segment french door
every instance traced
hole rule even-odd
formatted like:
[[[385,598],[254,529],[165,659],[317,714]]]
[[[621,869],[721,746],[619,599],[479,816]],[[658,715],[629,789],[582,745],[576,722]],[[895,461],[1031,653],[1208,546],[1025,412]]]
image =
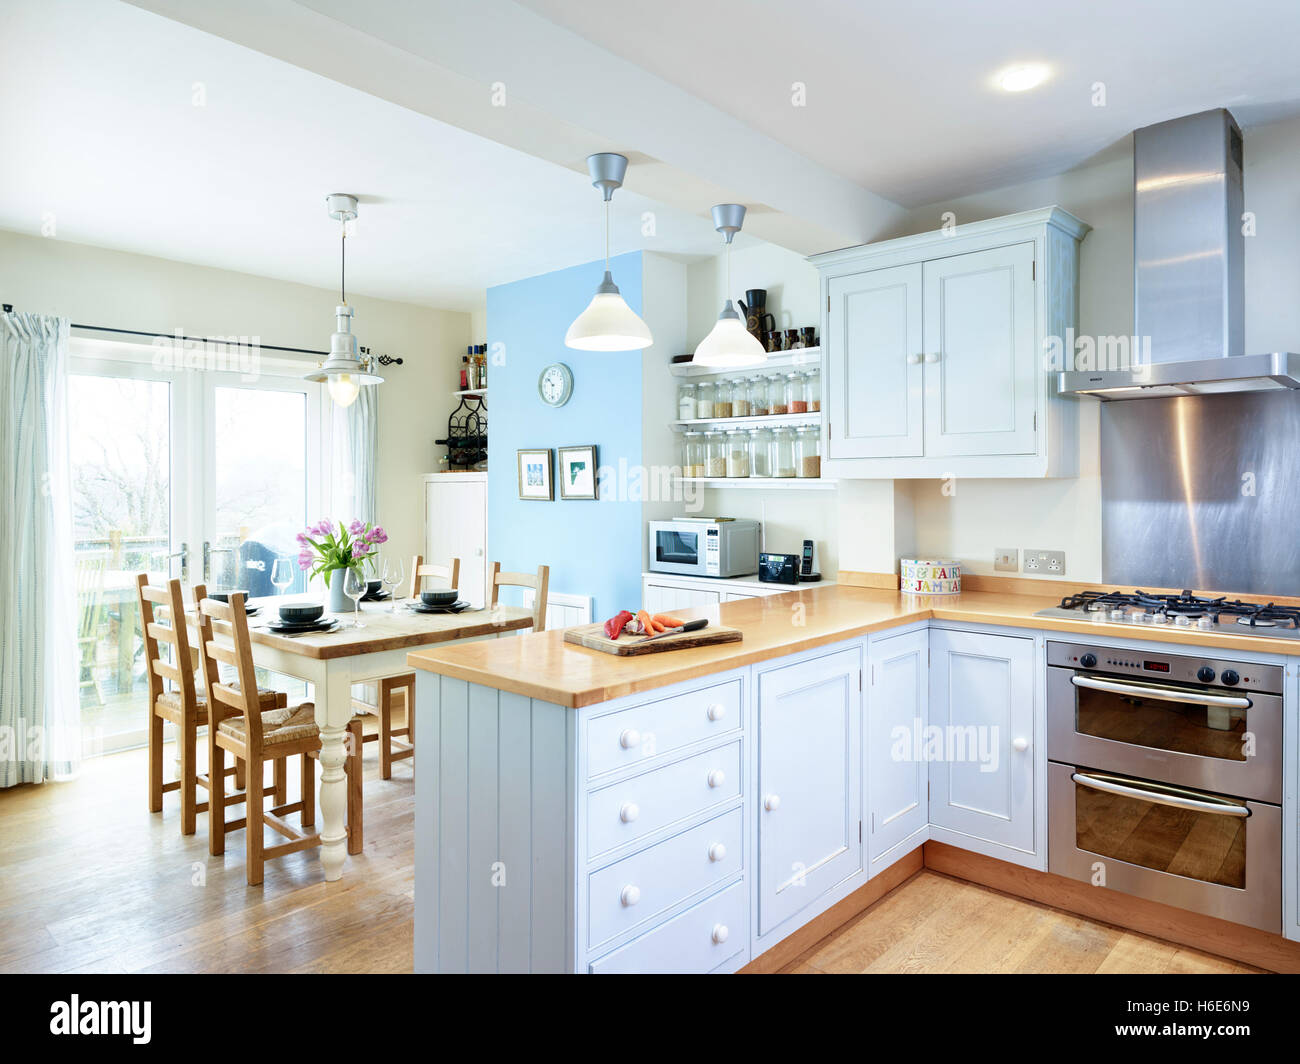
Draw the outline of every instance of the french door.
[[[143,744],[148,720],[147,683],[135,585],[136,573],[147,572],[153,582],[179,576],[185,586],[246,589],[252,596],[280,594],[271,581],[275,560],[297,558],[296,534],[323,512],[321,456],[329,453],[321,385],[301,381],[302,364],[261,362],[257,374],[160,365],[153,347],[73,339],[69,393],[77,602],[79,683],[87,755]],[[301,593],[306,584],[294,565],[295,580],[283,593]]]

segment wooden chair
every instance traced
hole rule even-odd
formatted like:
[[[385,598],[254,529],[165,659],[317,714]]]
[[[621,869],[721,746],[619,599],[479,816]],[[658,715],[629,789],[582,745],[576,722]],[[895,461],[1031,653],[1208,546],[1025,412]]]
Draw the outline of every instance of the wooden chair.
[[[493,562],[489,579],[490,595],[489,607],[497,607],[499,597],[499,588],[503,586],[516,586],[534,589],[532,631],[537,632],[545,631],[549,578],[549,567],[545,565],[539,566],[536,575],[501,571],[499,562]]]
[[[208,735],[211,777],[223,779],[226,753],[248,762],[244,818],[226,821],[224,808],[239,797],[225,795],[224,787],[211,790],[209,804],[210,854],[223,854],[227,831],[246,827],[246,878],[249,885],[261,884],[266,860],[321,845],[320,833],[313,831],[316,809],[314,759],[319,756],[321,742],[312,702],[266,711],[256,697],[246,693],[256,689],[255,672],[243,594],[233,593],[228,604],[205,598],[198,602],[201,656],[211,709]],[[348,851],[359,854],[362,847],[362,809],[360,721],[355,719],[349,724],[347,808]],[[264,766],[267,761],[275,762],[276,791],[287,776],[287,758],[301,757],[301,795],[297,802],[286,802],[287,795],[277,794],[272,809],[264,808]],[[213,631],[214,619],[229,625],[231,645],[216,642]],[[270,827],[289,841],[265,847],[263,828]],[[234,666],[238,687],[220,680],[220,664]],[[299,811],[302,830],[293,827],[284,816]]]
[[[392,762],[414,757],[414,717],[415,673],[409,672],[380,679],[377,683],[377,697],[375,705],[357,697],[353,699],[353,710],[362,716],[373,715],[379,719],[379,734],[363,736],[363,742],[378,741],[381,773],[382,779],[391,779]],[[450,566],[425,564],[421,555],[416,554],[412,559],[409,598],[417,601],[424,579],[432,577],[446,581],[451,588],[459,589],[460,558],[452,558]],[[405,725],[400,728],[393,728],[393,712],[399,696],[403,702]]]
[[[166,587],[149,586],[147,574],[140,573],[136,581],[145,653],[150,708],[148,730],[149,772],[148,796],[150,812],[161,812],[164,793],[179,789],[181,801],[181,834],[190,835],[196,832],[196,814],[208,809],[208,802],[197,802],[197,787],[212,791],[211,775],[196,771],[197,730],[208,723],[208,701],[196,688],[194,673],[194,655],[190,644],[180,581],[172,579]],[[176,728],[178,752],[178,779],[163,782],[163,722],[171,722]],[[263,709],[270,709],[285,705],[285,698],[270,691],[259,691]],[[195,587],[196,601],[207,594],[202,584]],[[164,690],[163,680],[171,681],[172,690]],[[169,653],[164,653],[162,646],[170,647]],[[237,774],[233,766],[228,774]]]

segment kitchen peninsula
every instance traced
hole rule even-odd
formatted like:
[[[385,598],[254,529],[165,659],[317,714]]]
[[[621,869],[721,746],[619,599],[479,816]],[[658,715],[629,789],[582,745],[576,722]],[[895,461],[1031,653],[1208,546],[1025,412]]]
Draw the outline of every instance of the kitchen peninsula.
[[[1281,969],[1300,969],[1300,946],[1283,936],[1086,887],[1048,874],[1046,670],[1049,641],[1084,636],[1124,650],[1194,645],[1230,661],[1240,653],[1287,669],[1287,732],[1294,747],[1295,640],[1153,627],[1137,632],[1089,619],[1035,616],[1060,600],[1046,591],[976,590],[953,596],[902,596],[893,591],[840,585],[733,603],[698,613],[744,631],[742,642],[623,659],[567,644],[559,631],[413,652],[407,662],[417,670],[415,967],[419,971],[717,972],[776,969],[926,864],[1029,894],[1143,930],[1164,914],[1159,933]],[[989,743],[963,755],[922,753],[934,732],[979,731]],[[1294,840],[1288,840],[1281,931],[1298,941]],[[1287,823],[1294,824],[1294,759],[1288,760]]]

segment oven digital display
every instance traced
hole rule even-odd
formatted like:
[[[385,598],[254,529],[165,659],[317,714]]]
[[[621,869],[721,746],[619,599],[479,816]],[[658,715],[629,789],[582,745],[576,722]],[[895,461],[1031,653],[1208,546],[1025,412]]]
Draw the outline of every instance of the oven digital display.
[[[1151,661],[1143,661],[1143,670],[1164,673],[1170,673],[1170,664],[1167,662]]]

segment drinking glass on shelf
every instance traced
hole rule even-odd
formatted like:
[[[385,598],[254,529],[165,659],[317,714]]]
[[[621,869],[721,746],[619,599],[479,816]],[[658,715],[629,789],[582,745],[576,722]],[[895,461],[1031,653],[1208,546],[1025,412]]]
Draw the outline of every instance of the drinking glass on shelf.
[[[279,595],[284,595],[287,590],[293,583],[296,577],[295,564],[290,558],[277,558],[273,563],[271,575],[271,582],[278,590]]]
[[[384,559],[381,577],[383,583],[390,588],[390,596],[392,600],[392,613],[398,613],[398,604],[397,587],[403,582],[405,574],[403,562],[400,556],[389,555]]]
[[[349,567],[345,571],[344,593],[354,601],[354,620],[350,628],[360,628],[365,626],[359,619],[359,602],[368,590],[368,581],[362,571],[358,568]]]

